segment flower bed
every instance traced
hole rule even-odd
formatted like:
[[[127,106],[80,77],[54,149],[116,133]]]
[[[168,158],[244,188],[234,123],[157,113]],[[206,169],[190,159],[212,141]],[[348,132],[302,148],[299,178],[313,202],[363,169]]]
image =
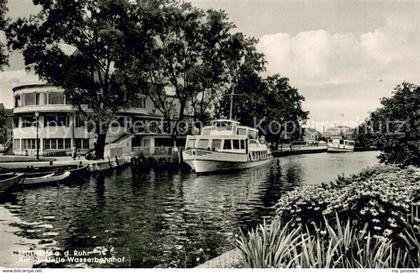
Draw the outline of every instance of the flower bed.
[[[383,236],[397,241],[401,239],[403,230],[411,226],[419,232],[419,224],[411,216],[411,208],[419,201],[420,185],[420,177],[416,169],[401,169],[396,167],[385,166],[367,170],[358,175],[347,178],[339,178],[330,184],[318,185],[307,185],[299,187],[283,196],[277,203],[277,216],[284,221],[291,221],[293,227],[305,225],[316,225],[322,228],[326,219],[332,221],[335,217],[336,212],[341,219],[350,219],[353,225],[362,228],[367,224],[367,231],[374,236]]]
[[[255,267],[407,267],[420,267],[420,235],[419,220],[412,214],[412,208],[419,205],[420,195],[420,173],[418,168],[401,169],[393,166],[382,166],[369,169],[359,174],[347,178],[341,177],[329,184],[300,186],[284,195],[278,202],[276,209],[277,214],[270,225],[261,225],[246,235],[242,234],[238,242],[242,254],[244,266]]]

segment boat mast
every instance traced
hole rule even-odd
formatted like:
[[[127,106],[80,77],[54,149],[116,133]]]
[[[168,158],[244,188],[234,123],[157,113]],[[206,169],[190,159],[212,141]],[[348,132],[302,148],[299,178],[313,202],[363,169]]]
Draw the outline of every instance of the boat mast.
[[[229,119],[232,120],[233,104],[234,88],[232,88],[232,91],[230,95],[230,108]]]

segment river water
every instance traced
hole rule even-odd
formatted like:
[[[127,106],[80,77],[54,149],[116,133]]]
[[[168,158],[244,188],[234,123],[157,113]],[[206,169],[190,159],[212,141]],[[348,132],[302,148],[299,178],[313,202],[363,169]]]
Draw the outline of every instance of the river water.
[[[177,171],[160,171],[134,172],[129,168],[111,175],[92,177],[84,181],[74,181],[66,184],[18,191],[0,201],[0,215],[5,210],[19,220],[6,225],[14,227],[12,235],[30,240],[30,248],[36,250],[50,250],[63,260],[48,260],[44,266],[95,267],[192,267],[233,248],[236,236],[241,231],[254,226],[274,213],[273,206],[285,191],[302,184],[316,184],[333,180],[339,175],[347,175],[359,172],[365,168],[377,164],[377,152],[356,152],[341,154],[331,154],[325,153],[289,156],[273,159],[271,163],[259,168],[229,173],[199,176],[193,173],[184,173]],[[10,256],[17,255],[12,244],[9,248]],[[0,236],[8,236],[8,231],[3,231],[0,223]],[[68,257],[79,258],[93,258],[90,260],[69,260]],[[1,259],[9,259],[3,250]],[[98,258],[109,258],[102,261]]]

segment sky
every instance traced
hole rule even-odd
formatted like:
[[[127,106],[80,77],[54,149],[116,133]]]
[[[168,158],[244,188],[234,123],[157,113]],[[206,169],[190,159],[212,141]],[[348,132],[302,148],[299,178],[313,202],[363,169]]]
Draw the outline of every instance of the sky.
[[[205,9],[211,8],[225,10],[231,20],[237,26],[236,30],[259,39],[257,49],[265,55],[267,62],[266,75],[279,74],[290,79],[291,85],[295,86],[305,98],[304,109],[310,111],[309,119],[307,126],[319,129],[339,125],[347,125],[354,126],[361,122],[380,105],[380,98],[391,96],[393,88],[404,81],[420,84],[420,1],[380,0],[223,0],[192,0],[193,5]],[[6,72],[0,73],[0,102],[12,108],[12,86],[21,84],[37,82],[37,76],[24,72],[24,64],[20,53],[11,54],[10,65]],[[37,12],[37,8],[32,4],[32,0],[9,0],[9,16],[15,18]]]

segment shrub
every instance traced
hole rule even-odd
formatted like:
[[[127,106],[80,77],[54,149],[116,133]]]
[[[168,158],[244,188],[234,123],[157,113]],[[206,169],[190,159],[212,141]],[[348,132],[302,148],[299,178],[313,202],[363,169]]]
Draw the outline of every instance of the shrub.
[[[361,229],[366,225],[367,231],[375,237],[385,237],[397,242],[403,240],[404,230],[410,226],[409,219],[411,207],[416,201],[420,191],[419,174],[413,169],[401,169],[396,167],[384,166],[367,170],[358,175],[347,178],[340,177],[331,184],[317,185],[306,185],[295,188],[280,199],[276,207],[277,217],[284,221],[290,221],[292,227],[302,226],[308,224],[317,225],[322,229],[325,225],[324,219],[331,221],[335,219],[335,212],[341,219],[349,219],[353,225]],[[412,224],[414,230],[419,231],[418,222]]]

